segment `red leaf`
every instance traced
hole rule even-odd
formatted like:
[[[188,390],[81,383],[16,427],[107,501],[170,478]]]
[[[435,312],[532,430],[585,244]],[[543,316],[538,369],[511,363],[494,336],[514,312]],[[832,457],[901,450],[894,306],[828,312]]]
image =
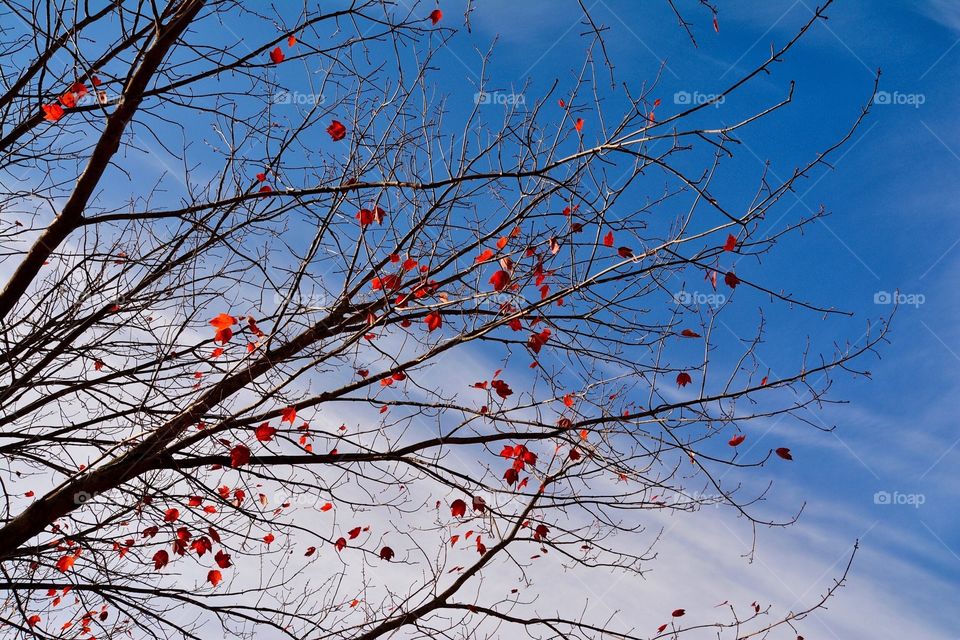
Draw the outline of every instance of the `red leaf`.
[[[238,322],[236,318],[226,313],[221,313],[208,323],[218,330],[228,329]]]
[[[60,96],[59,100],[64,106],[68,108],[72,108],[76,106],[77,102],[76,97],[72,92],[67,92]]]
[[[339,141],[345,138],[346,134],[346,128],[339,120],[333,120],[326,130],[333,141]]]
[[[494,390],[500,398],[505,399],[513,393],[508,384],[501,380],[491,380],[491,385]]]
[[[335,543],[335,546],[338,552],[342,551],[346,546],[347,545],[346,541],[343,537],[339,537]]]
[[[357,538],[361,532],[361,527],[356,527],[348,531],[349,540],[350,538],[352,540]]]
[[[503,477],[508,485],[512,485],[516,483],[519,477],[518,471],[514,468],[510,466],[505,472]]]
[[[671,615],[674,617],[680,617],[684,615],[685,615],[685,609],[680,608],[682,609],[677,609],[673,611]]]
[[[289,35],[287,41],[287,45],[288,47],[292,47],[296,45],[297,44],[297,40],[295,36],[293,35]]]
[[[232,565],[231,560],[231,556],[222,550],[220,550],[215,554],[214,559],[216,563],[220,568],[224,569],[228,568]]]
[[[292,406],[289,406],[281,411],[281,424],[284,422],[289,422],[292,426],[296,419],[297,412],[296,408]]]
[[[153,558],[155,570],[159,570],[167,565],[169,561],[169,553],[165,550],[159,550],[154,554]]]
[[[563,398],[563,402],[567,407],[571,407],[573,406],[575,402],[574,398],[572,394],[566,394]]]
[[[779,457],[785,460],[792,461],[793,459],[791,452],[789,448],[782,447],[776,449],[775,452]]]
[[[545,329],[538,334],[532,334],[528,340],[528,346],[535,354],[539,354],[541,349],[547,342],[551,334],[550,329]]]
[[[681,332],[681,336],[689,338],[701,338],[700,334],[697,333],[689,329],[685,329]]]
[[[271,533],[269,533],[263,537],[264,542],[269,546],[275,539],[275,536]]]
[[[746,435],[742,434],[737,434],[730,439],[728,443],[731,447],[736,447],[745,441]]]
[[[164,518],[164,522],[176,522],[179,517],[179,510],[175,508],[171,508],[166,510]]]
[[[716,15],[714,15],[713,20],[713,27],[715,31],[715,32],[719,33],[719,26],[718,19]]]
[[[603,241],[604,246],[608,247],[612,247],[614,243],[614,235],[612,231],[610,231],[604,236]]]
[[[577,132],[582,132],[582,130],[584,126],[584,121],[582,118],[578,118],[575,124],[575,128]]]
[[[35,614],[30,616],[27,620],[27,622],[28,626],[32,627],[36,625],[41,621],[41,617]]]
[[[497,270],[491,277],[489,281],[496,291],[502,291],[510,284],[511,278],[509,272],[502,270]]]
[[[430,19],[433,25],[435,25],[442,19],[443,15],[442,11],[438,9],[434,9],[429,15],[429,19]]]
[[[442,326],[442,319],[441,314],[437,311],[432,311],[424,317],[424,321],[426,324],[429,332],[439,328]]]
[[[316,551],[316,547],[312,546],[309,546],[304,555],[306,557],[312,556]]]
[[[248,463],[250,459],[250,452],[249,448],[241,444],[237,444],[231,451],[231,467],[238,468]]]
[[[545,539],[549,533],[549,529],[546,525],[542,524],[538,524],[535,529],[533,535],[533,540],[539,541]]]
[[[736,247],[737,243],[737,239],[733,234],[729,234],[726,240],[724,247],[723,246],[724,251],[733,251]]]
[[[62,118],[64,114],[64,110],[58,104],[52,103],[48,104],[42,105],[42,109],[44,113],[44,119],[48,121],[55,122]]]
[[[462,517],[465,515],[467,506],[464,500],[460,499],[457,499],[453,502],[452,502],[450,507],[452,516],[457,517]]]
[[[284,52],[279,47],[275,47],[270,53],[270,59],[274,64],[278,64],[282,62],[285,58]]]
[[[495,256],[494,252],[490,249],[485,249],[475,260],[475,264],[483,263],[490,260]]]
[[[619,256],[625,259],[632,258],[634,255],[632,251],[629,247],[619,247],[617,250]]]
[[[724,281],[731,289],[735,289],[737,285],[741,282],[734,272],[727,272],[724,278]]]
[[[261,442],[270,442],[277,432],[277,429],[272,427],[267,423],[263,423],[255,429],[255,435],[257,440]]]
[[[65,573],[73,567],[77,556],[75,555],[69,554],[63,556],[57,560],[55,567],[61,572]]]
[[[676,381],[679,387],[683,387],[692,382],[692,379],[689,373],[685,372],[682,372],[677,375]]]
[[[381,549],[379,556],[382,560],[391,561],[395,554],[393,550],[390,547],[386,546]]]
[[[208,580],[214,588],[222,581],[222,574],[219,570],[213,569],[208,572],[207,580]]]
[[[198,556],[202,556],[206,552],[212,550],[212,544],[209,538],[204,536],[194,540],[190,547],[197,552]]]
[[[665,624],[660,625],[657,630],[658,633],[662,633],[667,627],[669,625],[665,623]]]

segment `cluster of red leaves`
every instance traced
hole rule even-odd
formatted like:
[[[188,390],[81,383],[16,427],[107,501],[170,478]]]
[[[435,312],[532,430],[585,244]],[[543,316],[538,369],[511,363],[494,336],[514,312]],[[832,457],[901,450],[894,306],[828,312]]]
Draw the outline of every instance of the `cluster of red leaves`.
[[[499,455],[502,457],[513,461],[511,465],[505,472],[503,477],[509,486],[516,484],[520,480],[519,475],[527,466],[533,467],[537,461],[537,455],[530,451],[525,445],[520,444],[513,446],[505,445]],[[526,485],[527,480],[525,479],[518,486],[518,490]]]
[[[58,102],[49,103],[41,105],[45,120],[55,122],[61,119],[65,113],[64,108],[72,108],[76,107],[79,101],[89,93],[87,86],[83,83],[78,81],[73,83],[58,99]],[[100,85],[100,80],[96,76],[92,76],[91,81],[95,87]]]
[[[347,546],[349,540],[354,540],[359,537],[362,532],[370,532],[370,526],[356,526],[348,531],[346,537],[341,536],[333,543],[335,548],[339,552],[343,551]],[[387,548],[390,552],[391,558],[393,554],[392,551]],[[305,555],[311,555],[309,552]]]
[[[375,206],[371,209],[363,209],[355,216],[358,221],[362,229],[374,223],[381,225],[386,216],[386,212],[379,206]]]
[[[467,505],[465,501],[461,499],[455,499],[450,505],[451,515],[454,517],[464,517],[466,513]],[[472,499],[472,507],[475,512],[482,514],[486,509],[486,501],[480,496],[474,496]]]
[[[674,618],[676,618],[684,616],[686,612],[683,608],[672,611],[671,616]],[[658,627],[657,633],[661,633],[668,627],[669,623],[664,623]]]
[[[477,382],[471,385],[473,388],[485,390],[489,388],[493,390],[501,399],[505,399],[514,393],[513,391],[507,383],[499,378],[500,373],[502,373],[502,370],[497,370],[490,381],[483,381]]]
[[[272,49],[269,55],[270,59],[273,64],[279,64],[285,60],[285,55],[282,49],[279,46]],[[296,45],[297,41],[296,36],[290,35],[287,39],[287,46],[291,48]]]

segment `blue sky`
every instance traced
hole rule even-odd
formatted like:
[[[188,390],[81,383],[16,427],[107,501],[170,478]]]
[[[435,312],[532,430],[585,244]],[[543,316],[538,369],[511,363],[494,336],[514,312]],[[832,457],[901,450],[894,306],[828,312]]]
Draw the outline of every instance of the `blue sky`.
[[[736,198],[752,191],[763,162],[771,159],[773,175],[785,176],[844,134],[870,95],[876,68],[883,70],[879,88],[884,97],[852,139],[833,159],[834,171],[816,171],[774,210],[787,218],[808,215],[823,206],[831,215],[780,243],[751,274],[768,285],[797,293],[801,298],[853,312],[852,318],[830,318],[741,294],[731,312],[731,331],[750,330],[761,304],[767,313],[770,350],[763,353],[773,370],[795,368],[807,336],[815,336],[818,350],[829,350],[832,343],[860,339],[869,324],[889,315],[893,306],[877,303],[885,292],[901,291],[907,301],[897,311],[889,344],[863,363],[873,380],[837,374],[830,397],[844,401],[802,417],[837,430],[822,434],[794,417],[760,423],[748,441],[760,451],[789,442],[797,463],[776,466],[774,495],[759,510],[776,516],[807,504],[803,519],[788,530],[760,530],[754,563],[740,557],[749,550],[751,533],[744,523],[706,516],[659,522],[668,532],[647,584],[556,580],[556,602],[591,591],[611,612],[649,607],[652,620],[684,594],[693,619],[701,601],[706,617],[729,589],[790,608],[811,600],[839,573],[855,539],[862,545],[848,585],[828,611],[811,624],[807,637],[836,638],[863,637],[863,619],[870,620],[870,638],[955,638],[960,614],[954,605],[960,595],[960,520],[953,515],[960,488],[953,471],[960,460],[960,433],[953,405],[960,362],[960,301],[950,278],[960,264],[960,124],[954,114],[960,99],[960,7],[949,0],[837,0],[827,24],[817,24],[784,61],[719,108],[701,116],[704,122],[731,123],[757,103],[770,104],[784,97],[790,80],[797,81],[793,104],[744,132],[737,156],[715,186],[716,192]],[[719,34],[694,0],[677,0],[692,21],[699,47],[691,46],[663,0],[583,0],[597,23],[610,27],[605,39],[619,80],[635,86],[651,82],[661,70],[659,119],[681,110],[677,97],[716,94],[766,57],[771,41],[782,45],[809,18],[814,5],[807,0],[720,0]],[[575,0],[478,0],[471,18],[473,34],[460,33],[441,54],[435,77],[453,121],[472,110],[481,52],[496,40],[486,89],[501,92],[523,91],[529,104],[558,81],[562,94],[582,65],[585,39],[579,9]],[[442,0],[445,26],[462,27],[463,0]],[[472,356],[478,369],[492,370],[479,350],[445,365],[454,369]],[[502,116],[499,105],[487,105],[482,114],[491,121]],[[162,151],[153,145],[155,168],[165,166]],[[906,504],[877,504],[885,495]]]
[[[788,216],[806,215],[823,205],[832,215],[778,246],[761,267],[764,281],[854,313],[850,320],[828,320],[800,310],[771,309],[768,317],[775,344],[802,348],[806,335],[818,336],[820,345],[859,338],[869,323],[891,314],[881,292],[900,291],[906,298],[894,317],[891,343],[862,365],[872,373],[872,381],[837,375],[831,396],[849,403],[828,406],[806,418],[837,430],[822,434],[791,418],[769,427],[770,438],[789,437],[799,463],[777,477],[778,505],[808,503],[806,514],[792,532],[761,532],[760,555],[769,559],[786,550],[795,562],[818,561],[825,572],[858,537],[863,548],[852,572],[853,580],[825,620],[824,637],[842,636],[843,625],[890,598],[898,608],[869,614],[877,624],[870,637],[899,637],[907,629],[923,629],[922,637],[954,637],[960,613],[943,606],[960,596],[960,521],[953,515],[960,487],[953,470],[960,459],[960,432],[951,399],[956,395],[960,345],[957,324],[958,299],[951,281],[960,260],[960,127],[955,117],[960,71],[960,8],[938,1],[844,0],[831,7],[827,24],[818,24],[780,66],[709,116],[728,123],[748,104],[782,97],[790,80],[798,82],[791,106],[745,133],[738,163],[751,188],[763,161],[771,158],[773,174],[783,176],[843,135],[871,93],[875,70],[882,69],[878,104],[850,142],[834,158],[835,171],[820,171],[801,183],[776,211]],[[675,94],[715,94],[764,58],[772,41],[782,45],[810,15],[814,5],[806,1],[720,2],[719,34],[712,32],[709,15],[686,2],[699,44],[696,50],[683,36],[663,2],[586,1],[595,21],[610,27],[606,40],[620,80],[636,85],[654,78],[662,62],[660,118],[676,112]],[[490,89],[507,92],[523,87],[529,101],[557,80],[569,81],[581,64],[584,42],[576,2],[524,3],[493,0],[480,3],[473,17],[473,41],[454,41],[441,72],[445,90],[453,96],[467,96],[480,58],[470,46],[499,37],[488,73]],[[716,191],[735,193],[743,186],[728,172]],[[441,3],[451,20],[459,20],[459,3]],[[884,491],[895,501],[923,504],[882,504]]]

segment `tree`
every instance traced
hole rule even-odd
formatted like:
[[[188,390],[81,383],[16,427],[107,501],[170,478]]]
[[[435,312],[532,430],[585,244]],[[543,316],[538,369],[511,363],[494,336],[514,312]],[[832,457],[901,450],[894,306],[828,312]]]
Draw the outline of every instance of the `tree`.
[[[868,114],[864,108],[845,136],[780,182],[761,174],[751,200],[721,202],[710,186],[756,119],[776,117],[793,94],[718,128],[705,109],[770,71],[825,12],[819,8],[796,36],[710,101],[674,110],[659,106],[656,81],[635,92],[617,84],[599,26],[584,9],[587,51],[581,70],[527,104],[508,104],[494,123],[478,108],[453,118],[432,75],[450,39],[470,36],[433,6],[370,0],[267,6],[230,0],[173,0],[161,4],[113,0],[96,9],[80,2],[4,3],[2,117],[3,185],[0,400],[3,505],[0,544],[5,631],[17,637],[209,637],[218,624],[232,636],[308,638],[487,637],[641,638],[684,635],[683,608],[625,630],[586,614],[548,615],[497,579],[539,588],[532,575],[542,563],[561,563],[600,572],[639,572],[651,555],[637,544],[637,531],[649,511],[692,511],[717,500],[757,524],[781,525],[721,478],[724,472],[764,474],[792,459],[788,441],[774,451],[745,453],[749,421],[820,404],[834,370],[848,371],[882,339],[886,328],[813,359],[798,352],[795,372],[768,372],[760,357],[767,344],[761,321],[751,340],[725,340],[713,330],[739,297],[828,316],[841,312],[784,292],[763,279],[762,259],[780,240],[823,214],[762,225],[797,181],[822,168]],[[709,632],[723,637],[758,637],[820,606],[771,620],[759,606],[726,610]],[[715,306],[682,296],[685,282],[703,283]],[[694,25],[669,1],[691,39]],[[313,81],[310,94],[288,92]]]

